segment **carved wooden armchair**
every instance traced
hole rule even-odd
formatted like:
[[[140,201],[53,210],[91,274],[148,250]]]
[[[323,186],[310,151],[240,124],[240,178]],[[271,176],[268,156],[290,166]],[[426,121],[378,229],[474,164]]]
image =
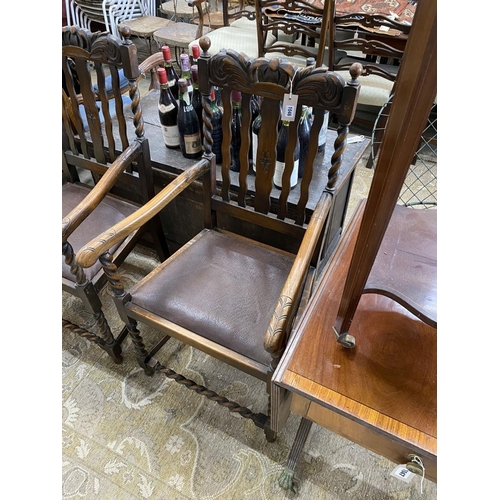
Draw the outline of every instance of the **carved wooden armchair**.
[[[98,293],[107,280],[100,264],[84,269],[75,262],[75,253],[86,243],[105,229],[129,215],[154,195],[148,141],[144,137],[137,82],[140,72],[137,62],[136,47],[128,40],[123,41],[107,33],[92,33],[84,28],[66,27],[62,30],[63,104],[63,149],[62,160],[63,174],[62,197],[62,289],[80,298],[96,322],[89,330],[63,319],[63,326],[103,348],[117,363],[121,361],[121,345],[126,331],[115,338],[103,313]],[[123,110],[124,105],[120,88],[120,69],[128,80],[129,93],[135,118],[135,138],[129,142]],[[150,240],[154,241],[159,257],[163,260],[169,253],[159,217],[154,217],[147,228]],[[144,231],[139,230],[119,239],[113,247],[116,266],[123,261]],[[114,92],[112,97],[115,101],[116,121],[110,115],[110,98],[105,85],[110,82]],[[121,139],[120,154],[113,138],[113,130],[118,125]],[[86,117],[89,128],[85,131],[82,114]],[[80,84],[75,88],[76,79]]]
[[[322,239],[331,209],[349,125],[354,115],[359,88],[357,78],[363,68],[358,64],[352,68],[352,79],[347,83],[325,67],[296,69],[291,63],[261,58],[254,60],[231,50],[209,56],[209,37],[203,37],[200,42],[202,53],[198,61],[200,87],[203,97],[204,155],[136,213],[99,235],[77,254],[77,263],[86,269],[101,261],[115,292],[115,303],[136,347],[139,362],[148,374],[161,373],[264,428],[267,439],[272,442],[288,417],[289,395],[271,391],[271,377],[286,347],[296,313],[319,260]],[[156,214],[189,185],[200,181],[204,191],[204,229],[134,287],[124,291],[117,269],[111,262],[112,247]],[[271,397],[267,413],[256,413],[205,388],[164,366],[155,356],[171,336],[265,382]],[[271,196],[281,101],[289,97],[290,89],[298,98],[298,109],[303,105],[315,107],[315,114],[304,176],[296,189],[300,191],[300,199],[291,211],[288,201],[299,117],[290,126],[290,138],[286,151],[286,163],[276,212],[271,210]],[[324,109],[336,114],[340,125],[324,190],[307,224],[305,211]],[[213,85],[220,88],[224,107],[222,181],[217,185],[215,157],[212,152],[210,92]],[[230,171],[231,92],[234,88],[242,93],[242,141],[240,153],[241,169],[239,174]],[[262,119],[257,152],[255,176],[249,172],[251,94],[262,96]],[[163,332],[164,336],[156,345],[147,345],[138,328],[138,321]]]

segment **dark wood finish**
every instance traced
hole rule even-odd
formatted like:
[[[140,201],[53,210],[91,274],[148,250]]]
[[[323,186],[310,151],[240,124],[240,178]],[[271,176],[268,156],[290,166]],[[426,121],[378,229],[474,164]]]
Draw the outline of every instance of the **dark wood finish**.
[[[333,38],[329,40],[333,12],[333,0],[326,0],[319,5],[315,5],[308,1],[296,0],[256,0],[255,5],[257,24],[257,36],[259,44],[259,56],[263,57],[269,52],[281,52],[286,56],[314,57],[317,67],[321,66],[324,60],[326,47],[333,47]],[[275,33],[279,31],[292,36],[300,40],[307,40],[306,43],[296,44],[284,43],[278,41],[267,47],[265,43],[268,31]],[[299,15],[317,19],[317,22],[304,22],[303,20],[286,17],[292,15]],[[333,68],[333,49],[329,53],[329,59],[328,68]],[[318,46],[314,47],[317,42]]]
[[[357,78],[363,68],[353,65],[351,79],[347,84],[336,74],[324,68],[305,68],[298,70],[287,62],[260,58],[255,60],[230,50],[224,50],[213,56],[209,56],[210,39],[204,36],[200,43],[203,52],[198,62],[200,88],[203,98],[203,157],[182,172],[156,196],[134,214],[101,234],[78,253],[77,262],[86,269],[99,260],[108,271],[120,317],[124,319],[135,346],[139,362],[147,373],[160,372],[263,427],[269,440],[273,440],[288,416],[289,405],[271,399],[267,413],[251,412],[248,408],[227,400],[163,366],[151,353],[159,354],[165,339],[174,337],[266,382],[269,389],[272,374],[286,347],[293,321],[299,308],[305,287],[312,283],[311,278],[323,256],[323,240],[332,213],[349,126],[355,111],[359,89]],[[107,264],[106,252],[115,243],[139,228],[197,180],[203,185],[202,211],[204,228],[184,246],[130,290],[125,291],[115,270]],[[291,133],[277,212],[271,211],[272,180],[275,166],[279,103],[291,90],[298,96],[298,110],[303,105],[315,107],[315,117],[303,181],[299,188],[299,202],[293,211],[289,210],[290,180],[297,134]],[[223,136],[230,137],[231,89],[242,92],[242,137],[241,166],[236,187],[232,185],[229,166],[231,151],[227,139],[223,146],[222,183],[217,187],[215,158],[212,152],[212,133],[210,95],[212,86],[220,87],[224,104]],[[324,189],[306,226],[305,212],[324,109],[337,116],[339,125]],[[256,173],[254,191],[250,192],[246,181],[249,167],[248,156],[252,94],[260,96],[263,120],[255,163]],[[147,347],[137,327],[137,321],[162,331],[165,337],[158,345]],[[285,251],[266,238],[267,231],[279,233],[281,238],[297,248],[295,252]],[[253,238],[240,229],[251,225]],[[290,127],[296,130],[299,114]],[[228,217],[237,222],[228,227]]]
[[[398,463],[408,463],[408,454],[414,453],[421,457],[425,466],[425,478],[437,480],[437,331],[421,321],[392,299],[382,295],[368,294],[362,296],[351,326],[351,331],[360,341],[355,350],[345,349],[335,341],[331,326],[339,308],[341,295],[359,231],[365,202],[363,200],[346,231],[336,252],[326,268],[301,320],[291,343],[273,379],[279,388],[293,391],[292,411]],[[303,447],[304,437],[300,436],[292,451],[294,460],[287,466],[293,470],[299,448]],[[287,470],[283,480],[291,487],[293,475]]]
[[[398,67],[403,55],[411,24],[407,24],[393,20],[380,12],[370,13],[360,12],[341,14],[335,12],[333,24],[334,38],[336,30],[345,34],[352,34],[352,38],[335,39],[335,50],[345,51],[347,54],[359,52],[365,55],[362,61],[364,68],[364,76],[372,74],[380,76],[391,81],[395,81]],[[352,61],[352,56],[340,60],[333,68],[337,71],[348,68]],[[393,67],[380,65],[384,62],[390,62]],[[351,28],[355,26],[355,31]]]
[[[397,70],[402,57],[411,27],[415,10],[415,6],[409,2],[403,1],[396,5],[392,5],[386,2],[370,2],[367,10],[364,9],[366,1],[362,0],[353,1],[335,1],[333,26],[336,50],[346,51],[348,55],[353,52],[362,52],[364,55],[363,59],[364,75],[375,74],[392,81],[396,79]],[[351,58],[347,57],[336,63],[335,70],[347,69],[352,62]],[[391,18],[392,13],[398,15],[396,19]]]
[[[410,35],[403,60],[399,77],[395,85],[395,96],[380,149],[377,169],[373,178],[362,225],[343,294],[341,304],[335,324],[335,330],[341,340],[348,334],[351,322],[393,212],[407,173],[418,145],[436,95],[437,83],[437,20],[435,0],[424,0],[419,2],[414,21],[414,27],[418,20],[418,38]]]
[[[62,289],[80,298],[95,320],[92,332],[64,320],[64,326],[103,348],[117,363],[122,361],[120,345],[125,335],[114,336],[103,314],[98,293],[105,282],[104,271],[98,266],[86,271],[75,262],[75,254],[85,242],[97,235],[103,228],[115,222],[119,213],[123,218],[154,195],[154,189],[148,141],[144,138],[137,83],[140,74],[135,46],[127,39],[122,41],[105,33],[95,33],[75,27],[65,27],[62,31],[63,102],[63,198],[62,240],[63,268]],[[119,69],[123,71],[129,83],[128,87],[134,113],[135,139],[130,142],[127,136],[122,97],[119,82]],[[113,248],[113,265],[120,265],[144,231],[140,230],[120,239]],[[156,216],[146,228],[153,237],[159,257],[163,260],[169,253],[160,219]],[[95,85],[90,71],[90,62],[94,65],[97,77]],[[114,124],[110,110],[113,101],[117,120]],[[88,133],[84,128],[84,117],[88,118]],[[112,92],[107,92],[106,83],[111,84]],[[112,80],[105,79],[107,73]]]

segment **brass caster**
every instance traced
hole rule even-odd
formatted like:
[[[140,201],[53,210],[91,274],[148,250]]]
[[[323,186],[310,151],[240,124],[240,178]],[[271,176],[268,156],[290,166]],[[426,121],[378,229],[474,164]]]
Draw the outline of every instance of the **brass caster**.
[[[337,340],[343,347],[348,348],[350,349],[355,347],[355,337],[347,333],[345,333],[338,336]]]
[[[294,477],[294,472],[286,466],[278,480],[278,483],[281,488],[285,490],[292,490],[293,494],[298,492],[298,481]]]
[[[409,454],[408,457],[411,461],[406,464],[406,468],[411,472],[418,475],[423,476],[424,474],[424,470],[422,462],[419,456],[414,454]]]

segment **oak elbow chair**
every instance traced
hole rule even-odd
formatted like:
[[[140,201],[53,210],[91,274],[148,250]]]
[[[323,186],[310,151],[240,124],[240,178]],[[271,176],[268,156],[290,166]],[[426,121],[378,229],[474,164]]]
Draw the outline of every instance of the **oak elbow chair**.
[[[289,415],[289,394],[278,394],[271,390],[271,377],[285,349],[298,308],[321,254],[320,246],[332,205],[349,126],[354,115],[359,88],[357,78],[362,70],[361,65],[354,65],[349,83],[325,67],[298,69],[288,62],[277,59],[251,59],[232,50],[223,50],[214,56],[209,55],[210,37],[203,37],[200,42],[202,53],[198,61],[200,87],[203,97],[203,156],[136,212],[98,236],[77,253],[77,264],[88,269],[100,262],[105,269],[115,294],[115,303],[135,346],[139,363],[148,374],[161,373],[238,414],[264,429],[267,439],[273,441]],[[110,263],[113,245],[131,234],[157,214],[178,194],[194,182],[200,182],[204,190],[203,204],[204,229],[185,245],[130,289],[124,290],[117,268]],[[160,349],[171,336],[265,382],[270,397],[268,411],[257,413],[206,388],[164,366],[158,358]],[[274,212],[271,208],[271,192],[276,159],[276,148],[281,103],[291,92],[298,97],[298,109],[303,105],[314,107],[315,113],[304,176],[295,189],[300,190],[300,198],[293,214],[288,203],[294,151],[297,139],[298,118],[292,122],[278,206]],[[340,125],[324,190],[311,216],[306,220],[306,208],[324,110],[337,114]],[[217,186],[211,122],[210,93],[212,86],[220,87],[224,106],[222,180]],[[239,174],[230,171],[230,142],[231,92],[234,88],[242,93],[242,141],[240,153],[241,167]],[[251,102],[252,94],[262,97],[262,121],[255,164],[256,174],[249,173]],[[148,345],[137,324],[142,323],[162,332],[164,336],[156,345]]]
[[[125,218],[154,195],[148,141],[144,136],[137,83],[140,71],[137,61],[136,47],[128,40],[121,40],[107,33],[92,33],[84,28],[65,27],[62,31],[63,96],[62,211],[62,290],[81,299],[87,310],[92,314],[95,324],[87,329],[63,319],[62,326],[105,349],[115,362],[121,362],[121,344],[126,334],[124,330],[117,338],[112,332],[102,310],[99,292],[106,282],[104,272],[100,264],[84,269],[76,263],[75,254],[87,242],[111,225]],[[120,86],[120,78],[123,74],[127,78],[130,98],[135,118],[135,138],[128,140],[124,113],[124,98]],[[145,231],[133,231],[126,237],[119,239],[113,247],[115,266],[122,262]],[[168,249],[160,220],[156,216],[147,226],[149,237],[154,243],[161,260],[168,256]],[[110,99],[115,101],[115,111],[121,138],[120,154],[113,138],[113,122],[110,112]],[[88,132],[83,122],[88,123]]]

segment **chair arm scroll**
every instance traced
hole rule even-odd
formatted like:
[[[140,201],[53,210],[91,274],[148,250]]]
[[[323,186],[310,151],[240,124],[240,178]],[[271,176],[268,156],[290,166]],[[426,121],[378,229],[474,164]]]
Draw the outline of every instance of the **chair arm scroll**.
[[[90,242],[77,253],[76,260],[81,267],[86,268],[92,266],[102,254],[106,252],[114,245],[141,227],[157,214],[180,193],[194,182],[198,178],[210,170],[210,161],[203,157],[201,160],[179,175],[168,185],[146,204],[139,208],[132,214],[116,224]]]
[[[326,190],[322,195],[315,209],[305,233],[293,265],[275,307],[271,321],[265,335],[264,344],[265,349],[274,357],[280,356],[286,345],[293,318],[297,310],[300,296],[300,291],[302,287],[314,253],[327,220],[329,211],[332,205],[333,195]]]
[[[163,67],[164,59],[161,51],[153,54],[146,58],[139,66],[139,70],[141,73],[141,75],[146,73],[155,68],[159,67]]]
[[[104,198],[116,182],[118,178],[137,156],[141,151],[142,145],[139,141],[135,141],[116,159],[89,193],[67,216],[62,219],[62,241],[65,242],[76,228],[88,217]]]

